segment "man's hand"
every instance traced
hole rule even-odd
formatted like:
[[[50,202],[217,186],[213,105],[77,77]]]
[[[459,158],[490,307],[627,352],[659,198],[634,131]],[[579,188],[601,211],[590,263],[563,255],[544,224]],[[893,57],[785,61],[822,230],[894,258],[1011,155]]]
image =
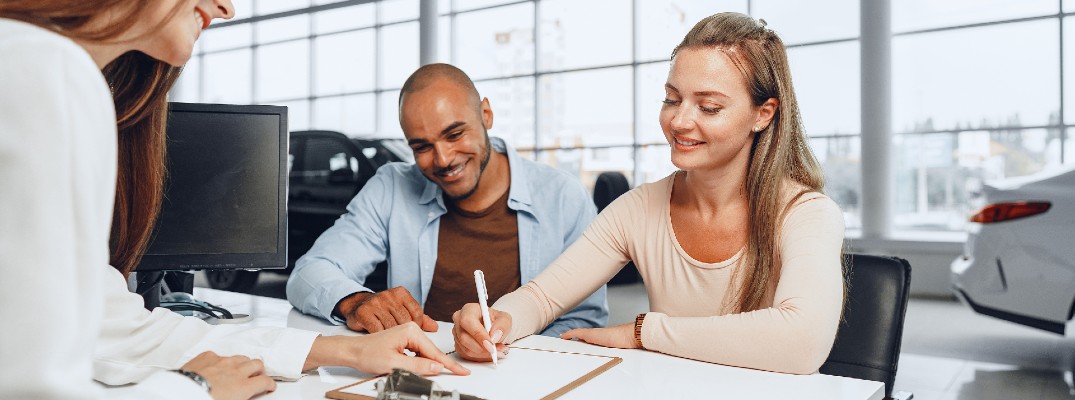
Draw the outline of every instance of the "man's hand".
[[[630,349],[637,348],[634,338],[634,323],[605,328],[584,328],[568,330],[559,336],[563,339],[578,339],[584,342],[596,345],[607,347]]]
[[[388,373],[394,368],[402,368],[423,375],[438,375],[445,369],[457,375],[469,375],[470,371],[440,351],[415,323],[408,322],[378,333],[360,336],[321,336],[316,338],[303,370],[323,366],[348,366],[367,373],[376,374]],[[416,356],[405,355],[405,349],[414,352]]]
[[[404,287],[396,287],[379,293],[356,293],[341,300],[337,305],[336,311],[345,319],[348,328],[355,331],[366,331],[373,333],[412,321],[417,323],[422,330],[434,333],[438,328],[436,322],[424,314],[419,304]]]

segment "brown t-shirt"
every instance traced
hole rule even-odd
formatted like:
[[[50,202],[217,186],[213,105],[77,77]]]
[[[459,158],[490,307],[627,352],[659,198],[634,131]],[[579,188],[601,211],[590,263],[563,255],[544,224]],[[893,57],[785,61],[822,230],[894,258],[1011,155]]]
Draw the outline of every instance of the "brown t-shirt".
[[[516,212],[507,206],[508,194],[507,190],[503,196],[487,209],[477,212],[467,212],[446,201],[448,211],[440,219],[437,260],[431,287],[423,311],[434,320],[452,322],[452,314],[466,304],[478,301],[473,274],[476,269],[481,269],[485,276],[490,305],[502,296],[520,287],[518,228]]]

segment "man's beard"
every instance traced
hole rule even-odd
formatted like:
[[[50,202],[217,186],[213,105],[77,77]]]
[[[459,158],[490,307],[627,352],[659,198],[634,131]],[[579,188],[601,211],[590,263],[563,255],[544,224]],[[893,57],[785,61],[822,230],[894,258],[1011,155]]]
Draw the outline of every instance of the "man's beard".
[[[473,187],[465,193],[457,196],[453,196],[445,192],[445,194],[450,200],[455,201],[464,200],[474,194],[479,186],[484,172],[490,160],[492,151],[491,147],[491,143],[486,129],[482,126],[483,133],[486,139],[484,152],[484,156],[479,166],[479,170],[477,178]]]

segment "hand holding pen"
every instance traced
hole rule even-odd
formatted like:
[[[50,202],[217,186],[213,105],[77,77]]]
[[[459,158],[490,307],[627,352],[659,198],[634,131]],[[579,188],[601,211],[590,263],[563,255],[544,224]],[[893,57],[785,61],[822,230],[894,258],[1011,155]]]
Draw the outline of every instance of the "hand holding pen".
[[[479,270],[474,271],[475,286],[476,286],[483,326],[488,333],[492,334],[492,322],[490,316],[488,305],[488,294],[483,271]],[[498,361],[496,349],[491,342],[483,342],[484,347],[488,348],[491,357],[494,365],[498,365]]]
[[[460,310],[453,314],[453,335],[455,339],[455,350],[462,358],[472,361],[492,361],[507,355],[508,348],[503,342],[507,333],[511,327],[511,315],[504,312],[487,308],[487,298],[481,298],[482,294],[488,296],[484,291],[484,275],[479,271],[475,271],[476,286],[479,293],[480,303],[468,303]],[[486,303],[486,310],[482,310],[482,302]],[[487,320],[490,325],[485,325]],[[482,317],[487,313],[488,317]]]

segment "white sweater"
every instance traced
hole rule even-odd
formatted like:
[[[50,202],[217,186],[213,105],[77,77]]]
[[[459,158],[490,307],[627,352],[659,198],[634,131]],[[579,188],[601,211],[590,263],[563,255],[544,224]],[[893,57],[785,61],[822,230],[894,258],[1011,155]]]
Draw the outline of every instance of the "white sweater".
[[[165,370],[177,368],[202,351],[211,350],[223,355],[241,354],[264,360],[270,375],[296,379],[317,333],[294,330],[209,325],[200,320],[160,310],[150,313],[142,308],[141,298],[128,292],[123,277],[108,264],[108,248],[117,166],[117,138],[113,100],[99,69],[85,50],[65,37],[22,22],[0,18],[0,144],[0,322],[0,399],[80,399],[105,397],[93,380],[108,384],[141,383],[122,393],[137,398],[209,398],[189,379]]]

